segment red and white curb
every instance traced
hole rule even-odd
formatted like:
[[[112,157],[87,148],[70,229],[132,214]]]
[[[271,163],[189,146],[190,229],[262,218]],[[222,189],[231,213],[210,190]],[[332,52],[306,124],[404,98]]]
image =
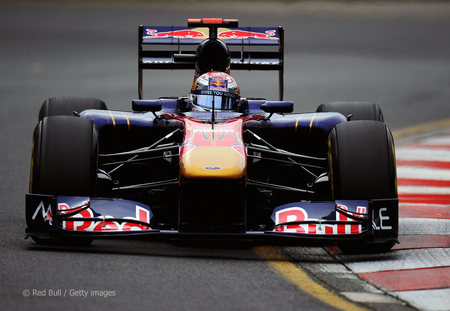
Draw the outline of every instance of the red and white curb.
[[[391,252],[372,255],[353,255],[337,254],[346,264],[352,270],[376,286],[422,310],[450,310],[450,130],[435,136],[423,139],[415,143],[396,147],[398,186],[400,204],[399,237],[400,244],[396,245]]]

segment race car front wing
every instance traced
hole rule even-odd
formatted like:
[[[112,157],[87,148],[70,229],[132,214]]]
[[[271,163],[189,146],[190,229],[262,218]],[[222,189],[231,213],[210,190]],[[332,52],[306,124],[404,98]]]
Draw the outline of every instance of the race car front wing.
[[[279,238],[284,237],[299,238],[329,242],[359,240],[376,243],[382,243],[392,240],[397,241],[398,231],[398,199],[378,199],[376,200],[341,200],[321,202],[307,201],[296,202],[282,205],[275,208],[270,219],[264,229],[260,231],[250,231],[228,233],[220,232],[219,236],[245,236],[255,238]],[[177,230],[159,230],[158,224],[150,207],[138,202],[122,199],[114,199],[26,194],[26,219],[28,227],[26,231],[26,237],[33,236],[42,239],[49,239],[63,235],[99,238],[109,238],[121,236],[140,235],[184,235],[215,236],[212,232],[192,232]]]

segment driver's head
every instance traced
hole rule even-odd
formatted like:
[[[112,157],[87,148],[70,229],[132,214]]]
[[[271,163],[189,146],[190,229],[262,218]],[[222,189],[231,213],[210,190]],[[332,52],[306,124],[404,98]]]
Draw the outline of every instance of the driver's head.
[[[221,110],[236,111],[238,108],[240,100],[240,93],[239,88],[235,80],[228,74],[221,72],[209,72],[200,76],[193,84],[190,94],[190,101],[193,106],[194,110],[204,110],[208,111],[214,107],[215,110]]]

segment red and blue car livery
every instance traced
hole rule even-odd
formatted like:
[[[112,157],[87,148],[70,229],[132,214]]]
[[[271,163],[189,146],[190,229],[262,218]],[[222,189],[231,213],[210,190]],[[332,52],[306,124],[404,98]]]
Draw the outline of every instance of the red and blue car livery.
[[[138,235],[169,237],[198,236],[210,238],[295,239],[325,243],[336,243],[344,251],[387,252],[398,240],[398,206],[394,142],[378,105],[365,102],[335,102],[320,104],[315,112],[293,113],[293,102],[283,100],[284,34],[283,27],[238,27],[238,21],[233,19],[190,19],[187,27],[139,27],[139,99],[132,100],[132,111],[111,111],[102,100],[74,97],[60,97],[47,99],[42,106],[34,133],[29,192],[26,196],[26,235],[39,243],[89,243],[98,238]],[[143,99],[143,70],[151,69],[194,70],[194,80],[210,71],[231,74],[233,70],[274,70],[279,72],[279,100],[240,97],[238,108],[231,110],[195,110],[188,96]],[[228,89],[227,83],[210,79],[210,83],[218,93]],[[192,51],[180,53],[186,47],[193,46]]]

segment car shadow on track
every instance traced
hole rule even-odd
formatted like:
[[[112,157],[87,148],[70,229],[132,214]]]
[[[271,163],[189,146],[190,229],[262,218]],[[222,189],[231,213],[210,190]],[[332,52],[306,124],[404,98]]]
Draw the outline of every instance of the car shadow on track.
[[[304,246],[311,246],[311,243],[300,243],[297,241],[279,241],[275,243],[274,241],[248,240],[191,240],[178,239],[163,240],[127,238],[125,239],[113,239],[115,240],[103,239],[95,240],[92,245],[84,246],[50,245],[40,245],[34,242],[30,239],[25,241],[25,250],[36,252],[80,253],[93,254],[98,254],[138,256],[161,257],[198,258],[237,260],[255,260],[260,261],[269,259],[260,256],[253,250],[258,247],[295,246],[301,247]]]

